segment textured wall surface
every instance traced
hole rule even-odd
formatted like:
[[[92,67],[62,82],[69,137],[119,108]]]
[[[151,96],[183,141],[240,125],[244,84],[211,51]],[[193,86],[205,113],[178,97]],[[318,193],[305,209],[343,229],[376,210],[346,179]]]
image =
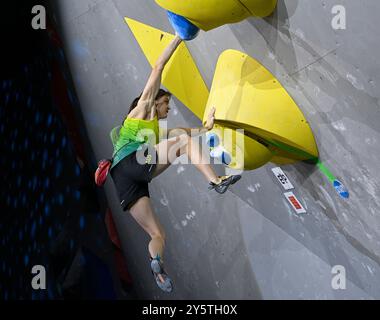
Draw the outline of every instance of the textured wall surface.
[[[380,298],[380,178],[378,157],[380,153],[380,112],[379,95],[380,79],[378,17],[380,3],[375,0],[280,0],[275,15],[265,19],[250,19],[237,24],[224,26],[201,35],[187,44],[209,88],[211,83],[217,59],[221,52],[230,48],[243,51],[260,61],[279,79],[303,111],[315,134],[322,160],[351,192],[348,200],[341,199],[328,181],[316,167],[302,163],[282,167],[295,187],[294,192],[307,210],[306,215],[296,215],[284,197],[282,188],[270,170],[275,165],[269,164],[257,170],[244,173],[242,180],[223,196],[208,191],[206,182],[193,166],[175,165],[150,185],[154,208],[167,233],[166,267],[175,282],[175,291],[170,295],[163,294],[156,287],[148,266],[148,237],[129,215],[121,211],[112,179],[106,183],[106,190],[124,246],[130,269],[141,297],[156,299],[174,298],[183,299],[295,299]],[[123,18],[127,16],[165,31],[173,32],[164,11],[151,0],[56,0],[53,4],[55,15],[61,27],[70,66],[88,132],[96,155],[100,159],[111,155],[112,147],[108,134],[111,128],[120,124],[132,99],[140,93],[151,69]],[[180,103],[174,99],[167,126],[197,126],[201,123]],[[347,30],[334,30],[331,25],[333,5],[345,5],[347,17]],[[332,269],[337,264],[346,268],[347,290],[332,290]]]

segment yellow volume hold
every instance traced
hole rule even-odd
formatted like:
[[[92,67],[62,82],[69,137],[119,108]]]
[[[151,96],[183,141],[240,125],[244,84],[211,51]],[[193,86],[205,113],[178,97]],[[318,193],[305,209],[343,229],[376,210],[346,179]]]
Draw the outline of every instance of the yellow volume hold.
[[[186,18],[199,28],[205,31],[208,31],[223,25],[233,23],[239,22],[251,16],[260,17],[264,17],[270,15],[274,10],[277,4],[277,0],[195,0],[155,0],[159,5],[165,9]]]
[[[208,89],[185,43],[181,43],[180,45],[169,61],[164,70],[162,77],[162,82],[165,87],[200,119],[202,119],[209,95]],[[126,17],[125,20],[135,37],[151,66],[153,67],[160,55],[175,36],[132,19]]]
[[[226,128],[245,130],[245,135],[257,141],[264,143],[273,154],[272,162],[287,163],[297,160],[304,160],[318,157],[318,149],[311,129],[301,110],[278,80],[262,65],[257,61],[244,53],[234,50],[227,50],[219,57],[207,106],[204,114],[206,118],[210,107],[216,107],[215,122]]]

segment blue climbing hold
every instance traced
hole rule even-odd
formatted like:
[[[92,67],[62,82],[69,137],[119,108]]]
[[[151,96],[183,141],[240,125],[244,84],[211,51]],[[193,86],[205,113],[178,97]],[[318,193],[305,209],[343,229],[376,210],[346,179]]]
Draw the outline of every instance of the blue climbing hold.
[[[230,164],[232,160],[230,155],[225,151],[222,154],[222,163],[226,165],[229,165]]]
[[[345,187],[340,181],[336,180],[333,183],[333,185],[334,187],[341,197],[346,199],[349,198],[349,193],[347,189]]]
[[[196,38],[200,30],[200,29],[188,20],[185,18],[172,12],[168,11],[167,12],[168,18],[171,24],[181,39],[184,40],[188,41],[193,39]]]
[[[215,133],[211,133],[209,134],[208,134],[206,139],[207,143],[207,144],[210,148],[214,148],[218,146],[219,144],[219,138]]]

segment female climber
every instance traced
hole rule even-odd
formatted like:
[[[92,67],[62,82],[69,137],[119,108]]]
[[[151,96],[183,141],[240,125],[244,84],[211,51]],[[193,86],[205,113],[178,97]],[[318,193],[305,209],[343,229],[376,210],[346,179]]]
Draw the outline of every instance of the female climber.
[[[150,266],[158,287],[165,292],[172,292],[173,283],[164,270],[163,265],[163,254],[165,243],[165,232],[153,210],[149,196],[148,183],[167,169],[174,160],[181,155],[186,154],[191,163],[202,173],[210,185],[208,189],[213,189],[220,193],[224,193],[230,185],[238,181],[242,177],[238,175],[226,176],[217,176],[200,149],[192,139],[190,134],[201,135],[214,127],[214,108],[210,113],[204,127],[192,129],[188,128],[182,128],[168,129],[167,134],[168,138],[158,143],[159,131],[158,120],[168,118],[170,93],[160,88],[162,73],[166,64],[182,41],[180,37],[176,36],[167,47],[158,59],[152,70],[142,94],[132,102],[128,115],[124,120],[114,144],[114,158],[110,173],[117,189],[122,209],[129,212],[137,222],[151,237],[148,247],[150,258]],[[147,139],[146,132],[153,132],[153,138]]]

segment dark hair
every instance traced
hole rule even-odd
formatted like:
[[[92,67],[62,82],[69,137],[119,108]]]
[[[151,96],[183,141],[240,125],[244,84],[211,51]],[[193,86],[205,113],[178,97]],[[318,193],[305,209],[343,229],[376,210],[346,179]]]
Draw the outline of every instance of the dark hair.
[[[155,100],[157,100],[164,96],[166,96],[170,97],[173,95],[168,91],[166,91],[160,88],[155,98]],[[134,99],[130,106],[130,108],[128,112],[128,115],[137,105],[139,100],[140,100],[142,93],[139,96]],[[123,126],[125,119],[128,116],[126,116],[123,121],[122,124]]]

